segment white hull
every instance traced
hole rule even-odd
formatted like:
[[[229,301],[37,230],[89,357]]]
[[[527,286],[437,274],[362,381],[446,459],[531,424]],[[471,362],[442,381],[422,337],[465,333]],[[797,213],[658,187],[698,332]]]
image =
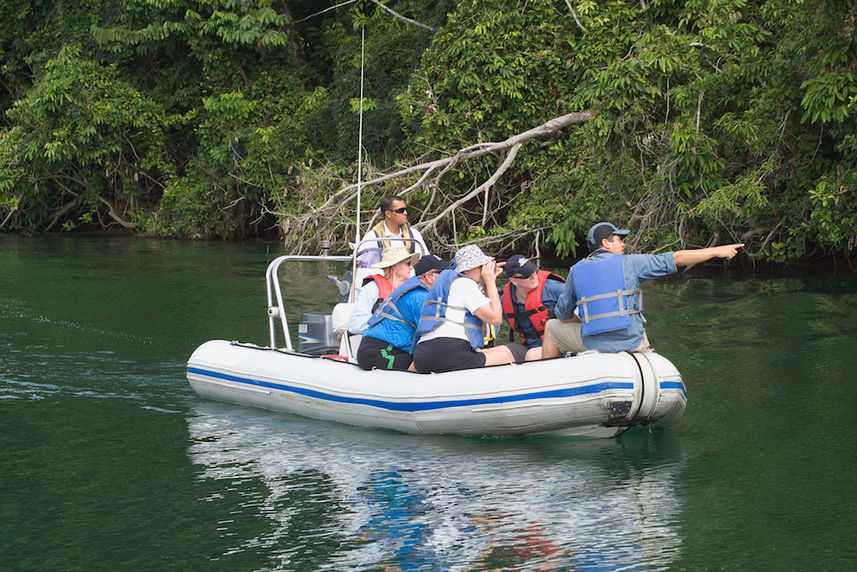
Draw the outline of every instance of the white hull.
[[[198,394],[209,398],[359,426],[376,427],[417,434],[472,434],[487,435],[549,433],[613,437],[632,426],[654,423],[670,424],[682,417],[686,404],[686,391],[679,372],[666,358],[654,352],[609,354],[588,353],[569,358],[427,375],[405,372],[365,371],[354,364],[274,349],[216,340],[203,343],[188,360],[187,379]]]

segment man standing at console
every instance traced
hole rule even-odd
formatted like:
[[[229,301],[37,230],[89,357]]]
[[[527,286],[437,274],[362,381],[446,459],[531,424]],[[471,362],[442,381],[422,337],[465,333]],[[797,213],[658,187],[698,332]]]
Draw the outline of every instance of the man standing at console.
[[[556,319],[547,322],[542,352],[543,358],[556,357],[567,352],[579,352],[596,349],[601,352],[646,351],[650,349],[642,317],[642,298],[640,288],[642,282],[677,272],[677,266],[688,266],[716,258],[732,259],[744,243],[733,244],[695,250],[684,250],[659,254],[642,254],[624,255],[624,238],[630,231],[617,229],[611,222],[601,222],[590,228],[587,238],[592,251],[590,255],[573,266],[567,278],[565,290],[557,302],[555,309]]]
[[[417,254],[423,256],[429,253],[428,249],[420,232],[408,224],[408,213],[405,201],[400,196],[388,196],[381,199],[379,206],[383,219],[364,235],[363,240],[378,238],[378,242],[364,242],[357,254],[359,267],[370,267],[381,260],[381,251],[392,246],[405,246],[411,254]],[[386,238],[410,238],[414,240],[402,241],[383,240]]]

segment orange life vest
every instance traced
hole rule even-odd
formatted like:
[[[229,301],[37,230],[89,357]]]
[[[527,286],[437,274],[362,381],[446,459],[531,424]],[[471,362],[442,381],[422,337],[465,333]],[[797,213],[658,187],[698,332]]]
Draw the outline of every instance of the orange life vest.
[[[538,286],[529,292],[524,303],[525,309],[523,313],[516,313],[512,298],[512,288],[510,283],[504,290],[502,300],[503,311],[511,329],[518,332],[521,336],[522,342],[526,342],[527,338],[541,338],[544,334],[546,321],[553,317],[553,309],[546,308],[542,303],[542,292],[548,279],[566,281],[560,276],[544,270],[537,271],[538,281]],[[526,331],[521,327],[519,322],[522,317],[528,318],[534,329],[530,331]]]
[[[379,295],[372,308],[372,313],[374,313],[383,301],[389,296],[393,289],[391,283],[381,274],[368,275],[363,281],[361,285],[365,286],[370,281],[374,281],[378,287],[379,291]]]

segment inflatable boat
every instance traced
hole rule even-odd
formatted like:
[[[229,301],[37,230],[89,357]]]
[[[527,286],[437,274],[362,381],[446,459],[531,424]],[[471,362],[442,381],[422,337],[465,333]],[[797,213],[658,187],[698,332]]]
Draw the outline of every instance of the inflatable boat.
[[[323,256],[281,256],[269,263],[266,273],[270,346],[264,346],[221,340],[206,341],[189,356],[187,378],[194,390],[203,397],[341,423],[419,434],[511,435],[539,433],[615,437],[633,426],[674,423],[683,415],[687,397],[682,378],[671,362],[656,352],[607,354],[592,352],[548,360],[432,374],[360,369],[355,359],[359,336],[350,336],[336,323],[349,313],[360,274],[353,257]],[[340,288],[340,301],[331,314],[303,313],[298,333],[299,349],[293,349],[278,269],[286,262],[329,261],[350,262],[353,281],[333,278]]]

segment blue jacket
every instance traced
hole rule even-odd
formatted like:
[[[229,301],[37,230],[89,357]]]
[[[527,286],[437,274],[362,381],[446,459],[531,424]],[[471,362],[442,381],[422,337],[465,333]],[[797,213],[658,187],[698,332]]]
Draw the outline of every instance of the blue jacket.
[[[415,275],[409,279],[390,294],[368,320],[368,328],[364,333],[364,337],[372,337],[392,344],[403,351],[411,353],[417,324],[420,318],[420,314],[428,289]]]
[[[473,348],[478,349],[484,347],[483,321],[462,307],[453,307],[448,305],[449,290],[453,281],[460,278],[469,279],[464,275],[451,270],[444,270],[437,278],[429,292],[424,304],[416,333],[415,346],[421,336],[436,329],[444,322],[449,322],[461,325],[464,329]],[[465,312],[464,323],[446,319],[446,311],[448,307]]]

